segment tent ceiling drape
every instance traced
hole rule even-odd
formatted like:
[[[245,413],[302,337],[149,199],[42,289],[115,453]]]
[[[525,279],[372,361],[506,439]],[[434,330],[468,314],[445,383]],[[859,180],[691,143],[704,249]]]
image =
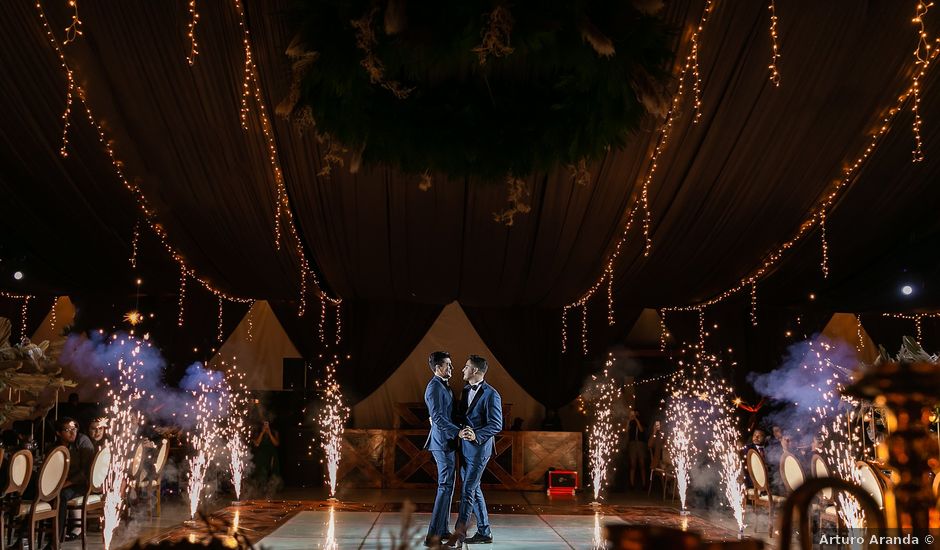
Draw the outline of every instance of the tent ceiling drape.
[[[916,35],[908,11],[891,3],[845,1],[779,6],[782,83],[776,88],[768,80],[769,43],[767,6],[758,2],[721,2],[716,7],[701,38],[702,117],[696,122],[687,97],[649,188],[654,247],[646,258],[638,219],[617,262],[614,296],[623,311],[693,303],[725,290],[760,264],[761,258],[790,236],[851,159],[861,152],[872,130],[910,81]],[[346,312],[351,326],[371,327],[374,319],[406,319],[391,356],[404,357],[403,342],[417,342],[441,306],[458,300],[495,353],[511,346],[494,343],[508,318],[535,319],[521,350],[555,345],[560,308],[583,294],[600,275],[642,184],[658,133],[651,122],[627,147],[590,166],[591,182],[579,187],[564,169],[528,177],[532,210],[509,227],[493,222],[493,213],[506,208],[506,186],[434,176],[430,190],[419,190],[417,177],[376,168],[352,174],[342,167],[320,177],[322,146],[281,120],[272,120],[272,133],[301,243],[326,287],[353,304]],[[299,256],[282,215],[280,251],[275,248],[276,186],[257,103],[250,98],[246,130],[240,119],[245,60],[239,14],[233,2],[199,3],[199,54],[193,67],[186,63],[188,10],[178,3],[114,0],[80,4],[85,35],[63,49],[130,182],[140,185],[170,240],[191,267],[220,290],[239,296],[271,300],[287,330],[315,343],[315,330],[287,326],[282,309],[294,307],[300,291]],[[77,97],[73,100],[67,159],[59,156],[67,81],[31,2],[12,3],[0,26],[0,61],[4,69],[0,115],[0,193],[9,199],[0,220],[0,252],[30,263],[36,276],[10,285],[4,264],[4,289],[48,293],[134,293],[128,258],[138,210],[116,176]],[[793,248],[769,280],[758,285],[763,310],[804,302],[808,290],[820,293],[820,311],[911,308],[874,291],[906,269],[935,273],[938,187],[932,184],[940,167],[940,115],[935,72],[923,85],[924,163],[911,164],[910,115],[902,115],[833,211],[827,228],[832,275],[822,280],[818,234]],[[290,61],[283,53],[292,36],[286,1],[248,0],[245,6],[262,97],[268,114],[288,89]],[[175,293],[179,270],[144,227],[139,256],[153,274],[155,296]],[[662,15],[676,29],[681,59],[704,2],[676,1],[668,4]],[[364,357],[381,357],[383,346],[363,335],[357,342]],[[65,27],[65,5],[46,7],[53,29]],[[924,288],[918,307],[940,306],[940,296]],[[910,253],[927,244],[923,261],[912,265]],[[540,397],[556,402],[567,396],[545,388]],[[619,326],[604,338],[621,339],[630,326]],[[563,370],[556,348],[551,361]],[[604,297],[591,306],[603,310]]]

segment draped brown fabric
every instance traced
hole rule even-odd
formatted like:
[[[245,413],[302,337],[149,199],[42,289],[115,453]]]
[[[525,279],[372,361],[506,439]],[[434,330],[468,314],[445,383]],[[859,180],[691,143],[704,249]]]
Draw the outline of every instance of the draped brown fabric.
[[[778,6],[782,84],[775,88],[768,79],[770,45],[767,6],[759,2],[718,2],[700,39],[701,115],[697,122],[691,107],[691,81],[649,189],[653,248],[644,257],[639,215],[616,263],[614,298],[619,309],[689,304],[715,295],[752,271],[796,229],[847,164],[863,150],[872,131],[910,81],[916,38],[909,9],[890,2],[842,0]],[[273,118],[273,138],[302,246],[326,289],[345,298],[346,347],[371,377],[361,388],[379,383],[409,342],[417,342],[438,309],[457,299],[483,336],[520,382],[542,383],[528,356],[538,357],[561,377],[581,375],[560,352],[559,308],[581,296],[601,275],[645,177],[658,132],[651,120],[628,146],[591,165],[591,182],[580,187],[564,168],[526,178],[533,208],[508,227],[492,220],[506,205],[506,185],[434,176],[430,190],[418,189],[419,178],[376,167],[353,173],[336,166],[329,177],[319,176],[325,144]],[[232,2],[199,3],[199,55],[191,68],[186,61],[188,11],[183,3],[105,0],[80,4],[84,36],[63,48],[131,183],[141,186],[171,242],[189,265],[215,286],[234,295],[277,301],[296,317],[300,289],[299,254],[283,215],[279,250],[275,245],[277,190],[257,104],[249,97],[245,130],[240,117],[245,52],[239,18]],[[32,266],[27,281],[11,282],[8,265],[0,265],[0,289],[48,294],[118,295],[124,305],[142,268],[152,294],[174,304],[179,269],[152,236],[142,237],[141,268],[132,271],[127,261],[138,211],[74,97],[67,159],[58,155],[67,81],[42,29],[33,2],[13,2],[0,23],[0,137],[1,255],[22,258]],[[828,217],[830,277],[821,278],[819,233],[793,248],[768,280],[758,283],[760,325],[753,330],[772,341],[801,312],[907,310],[940,306],[940,297],[928,283],[936,272],[940,155],[940,109],[936,71],[923,83],[924,163],[911,163],[911,114],[903,113]],[[244,6],[267,115],[288,89],[290,60],[283,54],[294,32],[284,12],[289,0],[248,0]],[[662,14],[685,46],[703,8],[702,0],[670,2]],[[709,309],[708,319],[740,326],[728,347],[752,341],[746,299],[739,297],[725,308]],[[606,332],[603,288],[592,303],[591,349],[598,352],[623,335]],[[311,294],[296,344],[311,358],[317,354],[318,305]],[[901,277],[916,273],[925,280],[915,301],[901,301],[893,290]],[[65,4],[43,3],[58,34],[68,19]],[[530,321],[512,351],[505,331],[509,319]],[[199,342],[214,336],[214,322],[186,327]],[[533,389],[551,404],[562,400],[567,390]],[[569,348],[581,330],[575,317],[569,324]],[[380,320],[399,324],[384,334]],[[817,305],[807,304],[808,292],[819,294]],[[188,293],[206,292],[190,281]]]

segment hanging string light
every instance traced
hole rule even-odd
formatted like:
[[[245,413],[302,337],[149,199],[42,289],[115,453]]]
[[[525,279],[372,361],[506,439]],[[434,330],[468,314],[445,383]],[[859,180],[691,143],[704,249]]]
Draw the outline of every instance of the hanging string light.
[[[582,312],[581,321],[581,331],[582,351],[583,355],[587,355],[588,351],[588,304],[586,301],[581,307]]]
[[[614,314],[613,289],[613,280],[614,280],[612,271],[606,274],[608,284],[607,285],[607,309],[608,325],[613,326],[616,322]],[[612,269],[609,264],[606,270],[610,270]]]
[[[330,300],[333,304],[335,308],[336,312],[335,320],[336,324],[335,329],[335,340],[336,346],[340,344],[342,340],[342,323],[341,304],[341,300]]]
[[[756,281],[752,281],[750,285],[750,319],[753,327],[758,325],[757,308],[757,294]]]
[[[68,6],[73,9],[70,25],[65,28],[65,33],[66,37],[62,45],[66,45],[77,40],[77,38],[83,34],[81,28],[82,23],[79,16],[77,0],[68,0]]]
[[[20,341],[25,342],[28,338],[27,332],[28,310],[29,302],[32,297],[33,296],[27,295],[23,297],[21,309],[21,320]]]
[[[940,317],[940,312],[932,312],[930,313],[917,313],[913,314],[891,313],[883,313],[883,316],[896,319],[901,319],[913,321],[915,325],[916,335],[916,340],[921,343],[922,335],[922,320],[925,318],[936,318]]]
[[[620,236],[601,276],[577,301],[563,308],[562,331],[562,352],[566,351],[566,314],[569,307],[582,306],[593,297],[605,282],[608,284],[608,324],[614,323],[613,309],[612,282],[614,267],[632,226],[638,210],[643,209],[642,229],[644,237],[644,256],[648,256],[652,247],[651,228],[651,213],[649,207],[649,189],[659,165],[659,160],[666,146],[685,95],[686,79],[692,74],[693,104],[695,112],[699,114],[702,103],[699,95],[701,86],[698,58],[699,38],[713,8],[713,0],[708,0],[698,23],[690,38],[690,51],[679,71],[677,88],[651,154],[649,166],[641,187],[639,198],[629,210]]]
[[[55,330],[57,323],[57,305],[60,297],[55,295],[51,309],[51,316],[50,323],[51,321],[50,331],[55,335]]]
[[[342,300],[338,297],[330,297],[322,290],[322,286],[305,253],[303,243],[297,230],[285,184],[273,133],[273,127],[268,117],[257,68],[253,57],[250,33],[247,25],[245,11],[241,0],[234,0],[239,19],[239,25],[242,30],[242,40],[245,57],[244,77],[242,87],[241,110],[240,114],[243,128],[248,130],[249,98],[253,98],[257,106],[261,129],[265,139],[269,163],[274,177],[276,190],[275,235],[275,246],[279,251],[281,240],[281,216],[286,218],[286,225],[294,243],[301,266],[301,292],[298,316],[303,316],[306,309],[307,285],[307,276],[312,277],[315,285],[320,289],[321,299],[325,298],[333,302]]]
[[[155,220],[155,212],[150,206],[140,187],[130,182],[125,175],[123,169],[124,163],[118,158],[110,140],[106,136],[102,127],[96,120],[83,88],[74,83],[74,73],[67,62],[42,7],[41,3],[37,1],[36,6],[39,17],[48,41],[55,52],[68,81],[67,106],[63,118],[67,122],[63,135],[63,146],[61,151],[64,157],[67,144],[67,131],[73,90],[83,105],[89,123],[96,132],[100,143],[106,152],[116,175],[123,185],[134,197],[143,215],[143,219],[151,230],[156,235],[168,253],[180,266],[184,278],[188,276],[199,282],[207,290],[216,296],[232,302],[248,303],[253,300],[230,295],[214,287],[206,280],[202,278],[193,270],[187,269],[182,255],[170,243],[164,228]],[[182,324],[182,308],[179,319]],[[133,255],[135,264],[137,257]]]
[[[660,351],[664,352],[666,348],[668,334],[667,330],[666,321],[666,310],[660,310],[659,313],[661,334],[660,332]]]
[[[872,154],[884,135],[888,132],[891,123],[906,103],[913,95],[913,87],[909,87],[904,93],[899,96],[896,104],[882,117],[881,124],[876,132],[871,135],[867,144],[862,152],[844,168],[842,176],[822,198],[814,209],[793,235],[776,249],[765,257],[759,267],[740,280],[733,286],[708,300],[693,305],[664,308],[671,311],[691,311],[703,307],[709,307],[725,300],[767,275],[780,260],[817,225],[822,226],[825,221],[828,211],[847,190],[861,167]],[[824,252],[821,265],[824,275],[828,276],[828,246],[824,239]],[[927,60],[933,61],[940,52],[936,45],[940,44],[940,39],[935,39]],[[921,65],[918,78],[922,80],[930,63]]]
[[[567,350],[567,315],[570,305],[567,305],[562,308],[561,337],[561,350],[564,354]]]
[[[223,339],[223,301],[220,296],[218,299],[218,309],[217,332],[217,343],[222,345]]]
[[[933,6],[933,2],[928,3],[918,0],[916,4],[915,16],[912,21],[918,26],[918,45],[914,52],[915,60],[915,67],[921,67],[925,72],[932,58],[930,54],[931,46],[925,28],[924,18],[929,8]],[[912,127],[915,143],[915,147],[912,153],[914,162],[919,162],[924,160],[921,134],[922,120],[919,109],[921,100],[920,89],[921,72],[915,71],[913,76],[911,89],[913,97],[912,107],[913,119]]]
[[[138,249],[140,234],[140,223],[139,218],[135,223],[132,239],[132,252],[131,256],[129,260],[131,266],[136,269],[137,265],[137,261]]]
[[[772,46],[772,56],[769,68],[771,72],[770,79],[774,86],[779,87],[780,81],[780,74],[777,66],[777,62],[780,57],[778,45],[777,27],[778,21],[775,9],[775,0],[770,0],[768,7],[770,14],[770,35]]]
[[[198,48],[198,44],[196,38],[196,27],[198,23],[199,17],[196,4],[196,0],[189,0],[188,7],[190,18],[187,29],[187,33],[190,43],[190,51],[187,55],[187,61],[190,66],[194,66],[196,57],[199,53]]]
[[[844,193],[853,181],[859,169],[871,155],[889,129],[892,122],[908,100],[914,101],[915,90],[923,79],[931,63],[940,52],[940,39],[934,39],[932,43],[928,42],[926,36],[921,36],[925,43],[917,48],[923,53],[924,61],[915,72],[912,85],[899,96],[897,102],[882,118],[880,127],[870,137],[863,151],[844,168],[842,176],[820,200],[794,234],[776,249],[764,257],[760,265],[730,288],[701,303],[684,306],[665,307],[660,311],[691,311],[709,307],[727,299],[766,276],[779,262],[787,252],[799,242],[815,227],[822,224],[828,211]],[[698,74],[692,62],[697,62],[697,51],[690,53],[678,79],[678,88],[651,159],[650,167],[643,185],[645,192],[658,166],[657,161],[671,129],[678,102],[683,93],[684,77],[687,73]],[[645,206],[648,201],[641,190],[641,200],[630,210],[625,230],[617,244],[606,269],[597,282],[576,302],[568,306],[576,306],[591,298],[609,274],[620,250],[637,209]],[[824,275],[828,277],[828,243],[823,235],[823,258],[820,265]],[[646,238],[647,254],[651,242],[649,238],[648,213],[647,209],[644,213],[644,234]],[[712,7],[711,1],[706,5],[698,30],[703,29]],[[698,34],[694,34],[693,48],[697,44]],[[565,336],[565,318],[563,314],[563,341]],[[914,22],[922,24],[922,17],[917,17]],[[751,305],[756,308],[756,298]]]
[[[705,339],[706,335],[705,326],[705,308],[698,308],[698,332],[699,340],[698,349],[703,351],[705,347]]]
[[[828,278],[829,270],[828,245],[826,231],[826,210],[824,209],[820,211],[819,221],[821,242],[821,270],[824,278]]]
[[[862,329],[862,325],[861,321],[860,314],[856,314],[856,322],[857,336],[856,351],[860,353],[862,352],[863,344]]]
[[[76,88],[73,72],[67,64],[52,31],[38,0],[36,5],[47,38],[59,55],[60,63],[67,80],[66,95],[66,106],[62,116],[63,123],[62,140],[62,144],[60,148],[60,154],[63,158],[68,156],[68,133],[70,125],[70,119],[73,96]],[[76,11],[73,17],[77,17],[77,5],[73,6]],[[64,41],[67,44],[69,40]]]
[[[253,320],[256,307],[258,303],[256,300],[249,309],[247,317],[247,330],[246,339],[248,343],[252,342],[253,338],[254,321]]]
[[[178,326],[182,327],[184,323],[184,304],[186,289],[187,270],[184,264],[180,264],[181,266],[180,280],[178,302]]]

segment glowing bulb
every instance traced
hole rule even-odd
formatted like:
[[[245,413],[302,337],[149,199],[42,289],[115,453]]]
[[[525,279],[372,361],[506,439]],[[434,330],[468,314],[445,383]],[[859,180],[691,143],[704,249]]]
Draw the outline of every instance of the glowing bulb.
[[[24,275],[23,272],[19,271],[15,271],[17,272],[14,272],[13,277],[15,280],[19,280],[23,279]]]
[[[811,300],[815,300],[816,296],[814,293],[810,293],[809,295],[809,299]]]
[[[913,287],[910,285],[905,285],[901,287],[901,292],[906,296],[910,296],[913,292]]]

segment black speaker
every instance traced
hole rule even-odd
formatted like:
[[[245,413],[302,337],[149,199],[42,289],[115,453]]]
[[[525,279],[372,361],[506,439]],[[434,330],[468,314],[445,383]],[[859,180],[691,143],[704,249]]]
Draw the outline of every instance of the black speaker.
[[[285,390],[303,390],[307,389],[307,367],[304,359],[300,358],[283,358],[282,388]]]

